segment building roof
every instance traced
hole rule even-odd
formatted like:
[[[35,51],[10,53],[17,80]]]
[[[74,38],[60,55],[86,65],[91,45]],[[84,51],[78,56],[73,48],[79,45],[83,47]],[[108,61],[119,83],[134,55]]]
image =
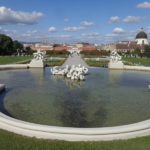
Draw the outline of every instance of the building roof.
[[[147,34],[143,31],[143,29],[136,35],[136,39],[148,39],[148,38]]]
[[[83,51],[94,51],[98,49],[93,45],[85,45],[80,49]]]

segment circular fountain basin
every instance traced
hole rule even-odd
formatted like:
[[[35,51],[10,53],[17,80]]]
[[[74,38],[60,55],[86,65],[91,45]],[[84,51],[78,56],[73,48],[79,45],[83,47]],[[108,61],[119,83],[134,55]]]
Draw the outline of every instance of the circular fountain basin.
[[[110,70],[101,68],[99,69],[90,69],[87,78],[85,82],[72,81],[61,76],[53,76],[50,72],[50,68],[46,68],[45,70],[38,69],[22,70],[9,70],[1,71],[0,79],[0,83],[3,83],[7,85],[6,93],[0,94],[0,108],[2,112],[8,115],[17,119],[29,122],[47,125],[66,127],[80,127],[84,128],[95,127],[108,127],[131,124],[150,119],[150,103],[149,96],[150,98],[150,93],[147,88],[150,82],[149,72],[128,71],[118,70]]]

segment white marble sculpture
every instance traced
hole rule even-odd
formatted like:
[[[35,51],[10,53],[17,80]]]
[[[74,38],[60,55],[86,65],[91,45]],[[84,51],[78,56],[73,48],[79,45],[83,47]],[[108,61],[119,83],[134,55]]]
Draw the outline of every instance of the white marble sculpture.
[[[118,54],[116,50],[113,50],[111,53],[110,57],[110,61],[115,62],[121,61],[122,57]]]
[[[80,65],[76,66],[75,65],[69,66],[67,64],[67,66],[63,68],[59,68],[58,66],[54,67],[51,69],[51,73],[54,75],[61,75],[66,76],[66,77],[71,79],[72,80],[85,80],[85,76],[88,72],[88,68],[85,67]]]
[[[111,53],[110,57],[110,61],[108,65],[109,68],[112,69],[123,69],[124,67],[124,65],[122,61],[121,62],[122,57],[118,54],[116,50],[113,50]]]
[[[43,68],[44,67],[44,63],[46,52],[37,51],[37,52],[33,54],[33,58],[29,65],[29,67],[34,68]]]
[[[37,51],[37,52],[33,54],[34,58],[32,58],[38,61],[39,60],[44,60],[46,53],[46,52]]]
[[[73,49],[69,49],[68,51],[70,54],[71,57],[74,53],[75,54],[80,55],[80,50],[77,48],[71,48]]]

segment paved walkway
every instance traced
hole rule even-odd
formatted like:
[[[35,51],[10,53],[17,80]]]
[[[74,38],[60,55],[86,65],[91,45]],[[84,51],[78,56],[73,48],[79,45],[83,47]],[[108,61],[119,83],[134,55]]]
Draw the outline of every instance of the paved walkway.
[[[7,64],[5,65],[0,65],[0,70],[7,69],[23,69],[28,68],[29,64]]]
[[[63,65],[62,64],[63,67],[67,65],[71,66],[72,65],[79,65],[80,63],[80,65],[85,67],[89,67],[86,63],[81,57],[81,56],[75,53],[71,55],[70,55]]]

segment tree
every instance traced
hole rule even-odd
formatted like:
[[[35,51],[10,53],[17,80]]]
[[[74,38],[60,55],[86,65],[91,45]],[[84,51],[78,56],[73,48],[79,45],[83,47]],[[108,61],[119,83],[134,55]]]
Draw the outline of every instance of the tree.
[[[23,49],[23,45],[19,42],[16,40],[13,42],[13,48],[15,52],[20,53],[21,53]]]
[[[135,54],[139,56],[141,55],[141,49],[140,48],[136,48],[134,51],[134,55]]]
[[[10,55],[14,52],[13,45],[13,41],[10,37],[3,34],[0,34],[0,55]]]
[[[144,48],[144,56],[150,58],[150,46],[146,45]]]
[[[32,50],[30,46],[26,47],[25,46],[24,52],[29,55],[31,55],[35,52],[37,51]]]

